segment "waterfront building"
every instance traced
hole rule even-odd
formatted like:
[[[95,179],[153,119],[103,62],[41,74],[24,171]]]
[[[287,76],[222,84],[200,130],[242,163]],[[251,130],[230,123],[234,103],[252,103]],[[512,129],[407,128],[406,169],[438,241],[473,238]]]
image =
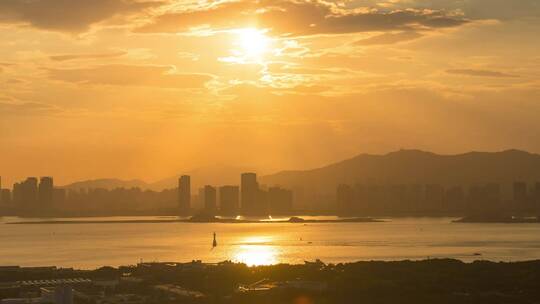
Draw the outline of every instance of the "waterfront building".
[[[191,187],[190,176],[184,175],[179,178],[178,187],[178,204],[179,210],[181,214],[188,214],[191,208]]]
[[[204,209],[208,212],[214,213],[217,209],[217,192],[215,187],[208,185],[207,184],[204,188]]]
[[[234,186],[226,185],[228,186],[223,186],[219,188],[219,192],[220,210],[222,214],[227,215],[237,215],[239,211],[239,191],[240,191],[238,186]]]

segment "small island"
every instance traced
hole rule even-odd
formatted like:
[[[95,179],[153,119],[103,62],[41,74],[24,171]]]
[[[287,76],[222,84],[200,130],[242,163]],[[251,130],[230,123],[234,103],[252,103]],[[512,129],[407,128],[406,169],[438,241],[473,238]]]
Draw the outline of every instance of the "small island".
[[[540,223],[540,217],[524,217],[520,216],[500,215],[471,215],[452,221],[455,223],[503,223],[507,224]]]

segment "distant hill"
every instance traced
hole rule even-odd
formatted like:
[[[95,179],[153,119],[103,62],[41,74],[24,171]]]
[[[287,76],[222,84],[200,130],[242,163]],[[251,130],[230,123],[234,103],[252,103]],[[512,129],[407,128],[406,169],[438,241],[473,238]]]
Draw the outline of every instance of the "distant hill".
[[[285,171],[262,177],[261,182],[270,185],[280,185],[291,188],[302,188],[308,191],[316,191],[320,193],[335,193],[336,186],[341,183],[353,184],[358,183],[428,184],[433,183],[445,185],[460,185],[467,186],[472,184],[494,182],[508,185],[516,181],[540,181],[540,155],[517,150],[509,150],[501,152],[473,152],[456,155],[442,155],[416,150],[402,150],[382,155],[362,154],[350,159],[320,168],[302,171]]]
[[[213,166],[209,167],[200,168],[182,173],[191,176],[192,192],[196,193],[198,188],[208,184],[217,186],[230,184],[237,185],[240,183],[240,174],[243,172],[250,172],[255,171],[249,168],[234,167],[228,166]],[[97,188],[112,189],[121,187],[126,188],[138,187],[144,190],[149,189],[159,191],[166,189],[176,188],[180,174],[156,182],[150,183],[140,180],[124,180],[112,178],[97,179],[77,182],[63,186],[63,188],[71,189],[75,189],[88,188],[86,189]]]
[[[540,155],[517,150],[509,150],[501,152],[473,152],[455,155],[442,155],[416,150],[401,150],[382,155],[361,154],[353,158],[319,168],[308,170],[286,171],[259,177],[260,183],[268,186],[279,185],[289,188],[303,188],[306,193],[315,192],[321,194],[334,194],[337,185],[343,183],[351,184],[358,183],[418,184],[467,185],[493,182],[508,186],[515,181],[535,182],[540,180]],[[216,185],[239,184],[241,172],[256,171],[250,168],[228,167],[220,167],[216,166],[193,170],[183,173],[192,176],[192,192],[196,193],[197,189],[207,184]],[[111,189],[119,187],[129,188],[136,187],[144,189],[160,190],[177,187],[178,175],[153,183],[149,183],[139,180],[101,179],[82,181],[63,186],[70,189],[87,188],[102,188]]]
[[[62,188],[69,189],[88,189],[101,188],[105,189],[124,188],[129,188],[138,187],[142,189],[146,189],[150,187],[146,182],[139,180],[127,180],[115,179],[111,178],[109,179],[100,179],[81,181],[62,186]]]

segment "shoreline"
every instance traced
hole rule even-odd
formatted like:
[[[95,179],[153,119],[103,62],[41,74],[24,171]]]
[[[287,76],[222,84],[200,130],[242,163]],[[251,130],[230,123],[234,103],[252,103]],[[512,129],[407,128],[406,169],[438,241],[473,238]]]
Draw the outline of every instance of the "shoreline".
[[[330,223],[376,223],[385,222],[384,220],[369,218],[352,218],[329,220],[308,220],[296,217],[292,217],[288,220],[274,220],[270,221],[264,220],[248,220],[226,219],[221,219],[217,218],[211,219],[169,219],[129,220],[56,220],[34,221],[29,221],[9,222],[4,224],[18,225],[53,224],[129,224],[138,223],[142,224],[161,223],[195,223],[200,224],[211,223],[234,224],[263,224],[282,223],[297,224]]]
[[[486,224],[536,224],[540,223],[540,218],[536,217],[525,217],[503,216],[470,216],[451,221],[454,223],[463,223]]]

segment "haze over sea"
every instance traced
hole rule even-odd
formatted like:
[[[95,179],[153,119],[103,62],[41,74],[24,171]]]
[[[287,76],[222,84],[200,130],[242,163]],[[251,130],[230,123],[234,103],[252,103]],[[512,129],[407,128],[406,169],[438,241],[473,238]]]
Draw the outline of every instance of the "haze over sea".
[[[216,262],[228,260],[254,265],[285,263],[302,263],[306,260],[320,259],[327,263],[350,262],[361,260],[392,260],[438,258],[453,258],[469,261],[481,259],[497,261],[514,261],[540,259],[540,224],[476,224],[452,223],[452,218],[392,218],[380,223],[317,223],[301,224],[279,223],[246,224],[198,223],[100,223],[9,225],[8,222],[34,220],[9,217],[0,218],[0,238],[2,242],[0,253],[0,265],[44,266],[49,265],[82,268],[92,268],[108,265],[114,266],[134,264],[143,261],[157,261],[186,262],[197,259],[207,262]],[[109,217],[103,218],[61,219],[79,221],[94,220],[156,219],[156,217]],[[212,250],[212,233],[217,232],[218,246]]]

